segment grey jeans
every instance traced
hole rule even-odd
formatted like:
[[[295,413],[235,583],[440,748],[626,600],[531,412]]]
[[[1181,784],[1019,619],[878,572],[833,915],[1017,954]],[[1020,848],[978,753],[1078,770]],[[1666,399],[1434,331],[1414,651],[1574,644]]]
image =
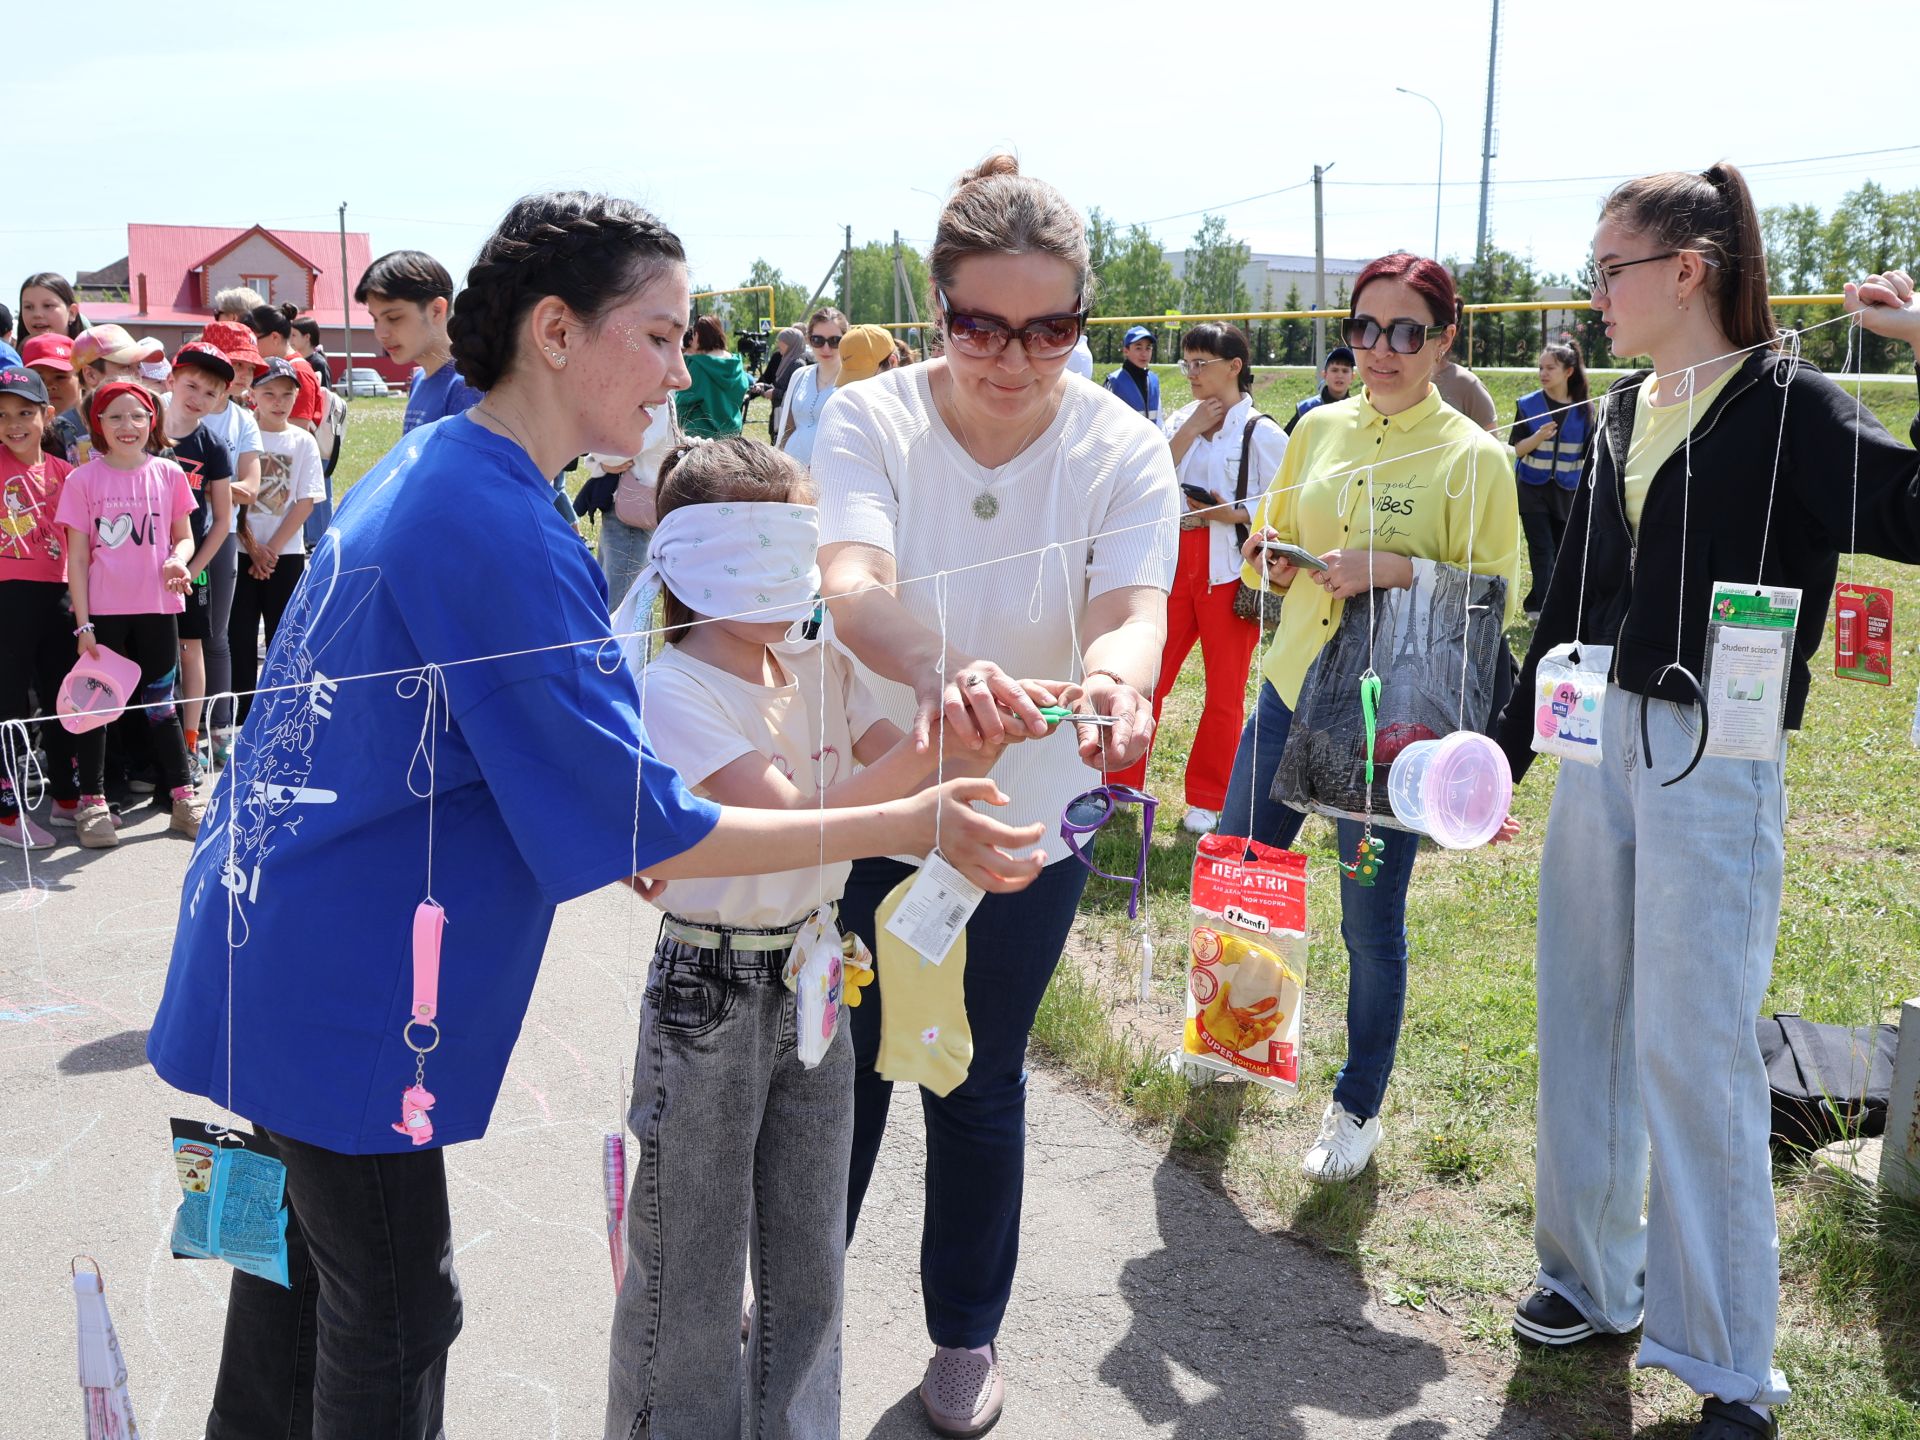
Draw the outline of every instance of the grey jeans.
[[[1561,763],[1541,861],[1537,966],[1539,1083],[1536,1212],[1539,1283],[1564,1296],[1599,1330],[1620,1334],[1645,1321],[1638,1364],[1668,1369],[1697,1393],[1735,1402],[1780,1403],[1789,1398],[1786,1380],[1774,1364],[1779,1258],[1768,1145],[1771,1103],[1754,1023],[1770,978],[1783,894],[1784,756],[1761,762],[1708,757],[1688,778],[1663,789],[1693,755],[1699,712],[1658,700],[1647,703],[1652,765],[1641,750],[1638,695],[1608,687],[1599,765]]]
[[[628,1265],[614,1316],[605,1435],[611,1440],[828,1440],[839,1435],[846,1189],[852,1130],[852,1050],[845,1016],[825,1059],[810,1071],[797,1058],[794,999],[779,979],[787,952],[735,951],[729,935],[718,949],[702,949],[662,936],[644,996],[628,1125],[639,1150],[628,1202]],[[756,1305],[754,1325],[743,1355],[740,1333],[742,1287],[750,1261]]]

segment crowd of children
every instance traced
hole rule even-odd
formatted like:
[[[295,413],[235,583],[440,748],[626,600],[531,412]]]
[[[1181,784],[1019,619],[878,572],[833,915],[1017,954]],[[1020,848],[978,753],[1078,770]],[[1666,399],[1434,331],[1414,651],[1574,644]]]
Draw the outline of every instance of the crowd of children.
[[[129,808],[149,793],[168,810],[170,829],[194,838],[204,811],[202,783],[226,761],[233,731],[245,717],[263,639],[270,644],[309,547],[330,518],[328,466],[315,432],[333,443],[340,415],[312,352],[313,323],[242,288],[215,296],[215,318],[169,359],[162,344],[113,324],[87,325],[65,278],[45,272],[28,278],[19,296],[20,344],[0,374],[0,496],[6,510],[0,529],[0,721],[23,721],[0,783],[0,843],[37,849],[55,845],[66,828],[83,848],[113,848]],[[118,721],[75,737],[52,718],[62,682],[81,657],[97,659],[103,650],[137,664],[140,682]],[[216,714],[208,696],[240,695],[236,714],[223,698]]]

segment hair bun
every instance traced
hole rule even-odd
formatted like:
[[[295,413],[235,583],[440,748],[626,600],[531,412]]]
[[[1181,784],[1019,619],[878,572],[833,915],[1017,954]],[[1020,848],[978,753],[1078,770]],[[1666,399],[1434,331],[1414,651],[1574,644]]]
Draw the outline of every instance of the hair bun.
[[[279,313],[290,322],[298,317],[300,312],[298,307],[290,302],[284,302],[278,306]]]
[[[997,176],[1018,176],[1020,172],[1019,160],[1012,153],[997,152],[988,156],[977,165],[962,173],[955,188],[957,189]]]

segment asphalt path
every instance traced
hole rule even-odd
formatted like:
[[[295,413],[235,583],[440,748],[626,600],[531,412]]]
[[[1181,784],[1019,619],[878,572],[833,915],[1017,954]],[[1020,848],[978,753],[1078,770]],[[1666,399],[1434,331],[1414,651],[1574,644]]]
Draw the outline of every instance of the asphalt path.
[[[1032,1076],[1022,1264],[1001,1345],[1010,1401],[997,1435],[1059,1440],[1097,1435],[1193,1440],[1490,1437],[1529,1440],[1550,1430],[1502,1403],[1498,1384],[1462,1360],[1443,1323],[1377,1302],[1346,1264],[1253,1225],[1229,1200],[1054,1076]],[[145,811],[111,853],[60,848],[33,856],[34,891],[19,851],[0,855],[0,1310],[0,1356],[7,1379],[0,1438],[81,1436],[69,1260],[83,1253],[98,1261],[129,1368],[133,1405],[144,1440],[199,1437],[216,1367],[228,1273],[220,1263],[171,1259],[166,1239],[179,1191],[169,1153],[169,1116],[210,1116],[212,1107],[169,1090],[144,1063],[144,1036],[161,993],[188,846]],[[620,1124],[654,912],[621,890],[608,890],[562,907],[489,1135],[449,1151],[448,1171],[466,1323],[450,1363],[448,1434],[463,1438],[599,1435],[612,1287],[600,1183],[602,1135]],[[844,1434],[855,1437],[925,1437],[915,1390],[928,1353],[917,1276],[924,1138],[914,1094],[903,1089],[849,1261]]]

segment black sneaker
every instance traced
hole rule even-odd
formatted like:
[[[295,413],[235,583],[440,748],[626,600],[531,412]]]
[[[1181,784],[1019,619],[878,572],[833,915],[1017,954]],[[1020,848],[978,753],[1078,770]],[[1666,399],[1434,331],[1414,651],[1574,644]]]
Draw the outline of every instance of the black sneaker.
[[[1725,1402],[1716,1398],[1706,1398],[1700,1419],[1692,1433],[1692,1440],[1776,1440],[1778,1433],[1777,1421],[1770,1416],[1764,1417],[1747,1404]]]
[[[1555,1348],[1573,1345],[1589,1339],[1599,1333],[1572,1303],[1550,1288],[1540,1287],[1517,1307],[1513,1324],[1514,1332],[1519,1339],[1536,1345]]]

